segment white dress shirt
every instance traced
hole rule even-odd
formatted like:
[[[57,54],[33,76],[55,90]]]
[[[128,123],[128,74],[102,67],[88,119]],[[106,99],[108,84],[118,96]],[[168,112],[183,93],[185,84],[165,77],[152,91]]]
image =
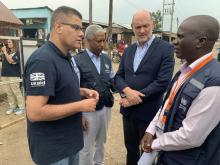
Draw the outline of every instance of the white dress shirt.
[[[146,130],[148,132],[157,137],[153,142],[151,146],[153,150],[162,150],[166,151],[183,150],[201,146],[208,136],[212,130],[216,127],[220,120],[220,112],[219,110],[220,104],[219,100],[220,96],[220,86],[211,86],[213,87],[208,87],[202,90],[192,103],[187,113],[186,118],[182,122],[183,125],[177,130],[170,132],[163,133],[159,128],[158,130],[158,125],[160,125],[164,109],[160,114],[160,109]],[[187,67],[183,64],[183,68],[189,70],[194,68],[200,62],[205,58],[211,54],[206,54],[208,55],[203,56]]]

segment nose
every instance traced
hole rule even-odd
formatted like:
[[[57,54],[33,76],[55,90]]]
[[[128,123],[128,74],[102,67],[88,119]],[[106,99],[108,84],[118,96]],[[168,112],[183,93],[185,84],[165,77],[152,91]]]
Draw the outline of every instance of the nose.
[[[172,42],[173,45],[176,45],[177,43],[177,38],[175,38]]]
[[[142,34],[145,30],[145,28],[143,27],[142,28],[141,26],[140,31]]]
[[[84,33],[85,32],[81,31],[79,32],[81,37],[84,38]]]
[[[105,40],[104,42],[103,40],[100,44],[101,47],[104,47]]]

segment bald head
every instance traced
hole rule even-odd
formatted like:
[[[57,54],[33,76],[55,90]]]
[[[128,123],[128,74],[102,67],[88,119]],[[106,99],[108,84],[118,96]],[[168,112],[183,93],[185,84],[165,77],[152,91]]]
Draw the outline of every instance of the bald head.
[[[144,19],[151,20],[151,16],[150,12],[144,9],[142,9],[138,11],[133,15],[132,22],[132,26],[134,22],[138,19]]]
[[[132,29],[139,44],[142,46],[148,41],[149,41],[152,36],[152,32],[154,27],[153,22],[151,18],[150,12],[142,9],[142,10],[137,11],[134,15],[132,19],[132,25],[131,23]]]
[[[206,37],[208,41],[211,41],[216,42],[219,37],[219,24],[217,20],[213,17],[206,15],[195,15],[197,16],[192,16],[183,21],[184,22],[180,25],[183,26],[188,26],[192,31],[192,32],[196,34],[200,37]]]
[[[211,52],[215,43],[217,40],[219,36],[219,25],[218,21],[214,18],[210,16],[204,15],[195,15],[197,16],[192,16],[188,18],[182,22],[178,29],[177,35],[177,39],[173,41],[174,49],[175,52],[177,57],[181,59],[185,59],[186,60],[188,65],[189,65],[198,59],[206,54]]]

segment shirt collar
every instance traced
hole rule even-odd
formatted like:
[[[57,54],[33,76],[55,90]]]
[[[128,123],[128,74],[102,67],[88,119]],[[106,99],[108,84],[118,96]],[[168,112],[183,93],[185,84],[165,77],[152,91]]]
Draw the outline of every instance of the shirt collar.
[[[181,65],[180,70],[182,72],[187,68],[191,70],[194,68],[205,59],[212,53],[210,52],[206,54],[198,59],[188,66],[187,67],[187,62],[185,62],[185,63]]]
[[[91,59],[93,58],[98,59],[96,58],[100,58],[101,54],[101,52],[99,56],[97,56],[87,48],[86,49],[86,50],[88,54]]]
[[[65,55],[53,42],[49,41],[46,42],[50,45],[48,46],[54,47],[52,48],[56,51],[57,55],[58,55],[63,58],[65,59],[69,59],[70,55],[70,53],[69,53]]]
[[[155,35],[152,35],[150,39],[144,43],[144,47],[150,47],[150,46],[152,43],[155,37]],[[137,41],[136,45],[137,43],[137,47],[141,47],[139,42]]]

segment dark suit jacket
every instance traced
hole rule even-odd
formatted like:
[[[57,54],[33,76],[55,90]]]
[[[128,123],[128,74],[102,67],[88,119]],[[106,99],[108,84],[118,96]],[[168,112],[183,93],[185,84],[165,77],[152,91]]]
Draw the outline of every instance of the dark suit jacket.
[[[140,91],[146,95],[143,99],[143,103],[126,108],[121,107],[120,110],[121,113],[126,116],[130,116],[133,118],[138,120],[151,121],[155,115],[159,108],[162,102],[163,93],[164,93],[172,77],[174,65],[173,51],[173,47],[168,43],[155,37],[145,56],[141,62],[136,72],[134,72],[133,67],[133,63],[135,54],[137,47],[136,43],[128,47],[123,54],[119,68],[115,76],[115,86],[117,90],[121,93],[124,88],[128,86],[133,89]]]

